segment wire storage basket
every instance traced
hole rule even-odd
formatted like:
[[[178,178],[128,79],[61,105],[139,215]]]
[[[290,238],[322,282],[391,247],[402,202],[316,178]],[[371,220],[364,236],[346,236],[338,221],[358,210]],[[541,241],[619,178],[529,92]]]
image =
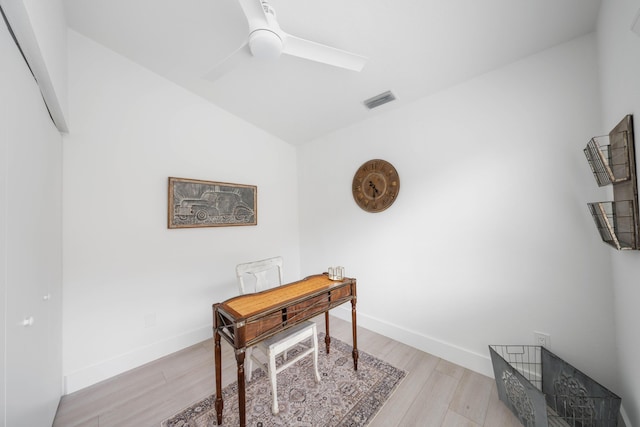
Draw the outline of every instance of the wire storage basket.
[[[619,250],[636,249],[638,236],[636,228],[637,220],[636,215],[637,209],[633,200],[622,200],[618,201],[612,201],[588,203],[590,212],[600,235],[603,241]]]
[[[621,140],[619,143],[611,145],[609,136],[601,136],[592,138],[583,151],[588,161],[595,178],[598,186],[603,186],[628,180],[630,177],[630,167],[628,156],[628,144],[629,140],[627,132],[620,132],[618,136]]]
[[[542,346],[512,345],[489,345],[499,399],[506,405],[525,427],[617,427],[618,417],[621,401],[619,397]]]

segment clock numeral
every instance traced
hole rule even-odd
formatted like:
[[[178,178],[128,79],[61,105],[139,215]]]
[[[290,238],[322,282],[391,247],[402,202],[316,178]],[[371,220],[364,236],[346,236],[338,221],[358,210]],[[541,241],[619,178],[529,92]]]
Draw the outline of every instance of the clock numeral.
[[[367,173],[370,171],[373,171],[377,169],[377,163],[369,163],[371,164],[364,165],[361,169],[362,172],[366,174]]]

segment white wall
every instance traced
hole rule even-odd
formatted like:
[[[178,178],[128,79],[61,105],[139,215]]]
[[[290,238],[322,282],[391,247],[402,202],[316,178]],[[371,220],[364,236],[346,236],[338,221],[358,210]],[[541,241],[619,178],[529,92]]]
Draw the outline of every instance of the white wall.
[[[582,151],[589,139],[601,131],[595,35],[589,35],[513,64],[394,111],[379,114],[366,121],[317,140],[299,149],[299,172],[302,274],[339,264],[345,266],[347,275],[357,278],[359,324],[491,376],[487,344],[533,344],[533,330],[551,334],[550,349],[607,386],[617,389],[612,295],[608,247],[601,242],[585,204],[601,198]],[[401,182],[399,198],[388,210],[375,215],[358,209],[351,195],[352,176],[361,164],[372,158],[388,159],[398,170]]]
[[[2,75],[0,82],[0,308],[0,362],[0,426],[44,426],[52,423],[62,390],[62,307],[62,226],[61,190],[62,174],[62,141],[46,109],[37,84],[26,65],[3,21],[0,21],[0,67]],[[33,321],[32,326],[23,326],[22,322],[30,317]]]
[[[627,114],[633,114],[636,152],[636,164],[638,155],[640,132],[640,37],[630,30],[633,20],[640,8],[640,3],[636,0],[608,0],[602,2],[598,25],[599,64],[601,75],[602,106],[603,114],[601,133],[607,133],[613,127]],[[637,251],[623,252],[612,251],[613,280],[615,287],[615,305],[614,309],[619,357],[617,365],[620,371],[621,384],[620,391],[626,415],[627,426],[640,426],[640,368],[638,364],[638,354],[640,354],[640,338],[638,334],[638,326],[640,322],[640,313],[637,306],[640,301],[640,255]]]
[[[69,32],[70,132],[64,141],[64,354],[64,371],[68,393],[212,336],[211,305],[237,294],[234,264],[281,254],[285,261],[285,281],[299,278],[297,174],[295,148],[74,32]],[[167,181],[169,176],[258,185],[258,226],[185,229],[167,229]]]

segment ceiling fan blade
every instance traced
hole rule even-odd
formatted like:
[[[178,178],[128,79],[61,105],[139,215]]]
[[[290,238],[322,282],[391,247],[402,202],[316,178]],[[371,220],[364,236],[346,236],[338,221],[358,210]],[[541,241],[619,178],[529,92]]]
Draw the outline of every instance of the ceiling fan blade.
[[[214,81],[221,77],[234,68],[240,63],[252,57],[247,40],[242,45],[229,55],[213,67],[214,68],[202,77],[206,80]]]
[[[287,34],[284,42],[283,53],[326,64],[354,71],[361,71],[367,61],[366,57],[335,48]]]
[[[264,28],[267,24],[267,19],[261,0],[238,0],[241,7],[247,19],[249,26],[250,32],[258,28]]]

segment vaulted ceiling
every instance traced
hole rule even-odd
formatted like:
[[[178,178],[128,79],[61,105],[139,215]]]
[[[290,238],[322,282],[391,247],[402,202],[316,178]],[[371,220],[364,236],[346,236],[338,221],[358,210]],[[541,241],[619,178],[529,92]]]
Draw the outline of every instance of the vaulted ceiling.
[[[366,56],[368,60],[360,73],[285,55],[271,62],[252,58],[237,64],[225,74],[213,81],[204,77],[247,39],[249,26],[238,0],[63,0],[69,27],[291,144],[301,144],[335,130],[413,101],[476,76],[595,30],[601,0],[269,0],[282,29],[290,34]],[[363,100],[388,90],[395,94],[397,100],[373,110],[364,107]]]

